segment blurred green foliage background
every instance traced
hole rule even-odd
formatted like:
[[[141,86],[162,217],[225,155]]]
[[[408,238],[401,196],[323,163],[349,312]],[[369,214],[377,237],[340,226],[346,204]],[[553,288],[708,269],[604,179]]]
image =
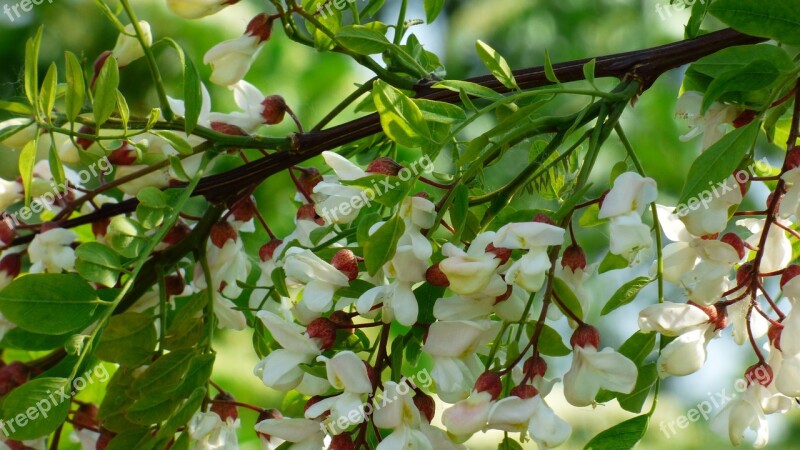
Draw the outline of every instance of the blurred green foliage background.
[[[421,25],[413,30],[428,49],[441,55],[450,79],[458,79],[486,72],[474,52],[474,41],[481,38],[502,53],[514,68],[542,65],[546,48],[555,62],[651,47],[681,39],[687,13],[677,13],[663,20],[656,10],[656,0],[447,0],[446,12],[434,26]],[[89,65],[100,52],[112,48],[118,33],[90,0],[54,0],[11,22],[7,16],[0,16],[0,99],[20,98],[24,43],[40,24],[45,26],[40,63],[43,67],[55,60],[63,70],[63,50],[71,50]],[[322,54],[292,43],[277,28],[246,78],[267,94],[284,95],[303,123],[314,124],[370,74],[340,55]],[[675,202],[688,168],[698,150],[698,141],[683,143],[677,137],[686,131],[685,124],[674,118],[674,103],[679,93],[682,71],[676,70],[663,76],[623,117],[624,126],[648,173],[658,181],[661,203]],[[642,448],[706,449],[730,447],[728,440],[713,433],[702,419],[668,439],[659,431],[659,421],[670,422],[721,389],[733,390],[733,383],[750,361],[747,352],[722,339],[711,344],[709,364],[699,373],[681,380],[666,380],[658,410]],[[182,20],[167,11],[163,0],[135,0],[138,16],[151,24],[156,40],[167,35],[177,40],[197,63],[205,80],[211,71],[200,63],[205,52],[219,41],[239,36],[252,16],[263,10],[264,1],[246,0],[212,17],[196,21]],[[215,380],[243,401],[262,406],[279,406],[283,395],[267,390],[251,372],[256,360],[248,333],[228,333],[219,337]],[[557,412],[575,427],[572,439],[563,448],[581,448],[594,434],[630,416],[614,406],[580,410],[568,406],[555,391],[549,398]],[[278,235],[290,233],[295,209],[292,201],[294,190],[286,174],[270,178],[256,193],[259,207]],[[145,63],[138,62],[122,71],[122,88],[133,111],[144,114],[157,104]],[[636,329],[636,312],[656,297],[646,291],[637,302],[600,321],[605,345],[617,346]],[[797,412],[771,421],[772,448],[799,448],[795,438],[800,432]],[[174,54],[164,46],[156,54],[174,97],[180,94],[180,69]],[[622,279],[609,276],[590,284],[594,317]],[[602,154],[597,184],[601,190],[611,165],[623,158],[623,149],[612,140]],[[228,90],[210,85],[215,111],[228,111],[236,107]],[[0,177],[16,178],[16,153],[0,148]],[[243,410],[242,448],[260,448],[251,429],[256,417]],[[608,241],[595,231],[580,235],[588,248],[597,254]],[[471,449],[496,448],[497,434],[490,438],[481,435],[469,443]],[[267,239],[263,231],[245,237],[248,248],[255,249]],[[387,0],[383,20],[392,23],[399,1]],[[267,130],[270,135],[281,136],[293,130],[289,122]],[[412,0],[410,18],[424,18],[420,1]],[[500,164],[496,170],[513,170],[513,161]],[[579,109],[581,103],[564,103],[561,107]],[[554,362],[553,367],[564,369],[568,361]],[[357,117],[351,111],[337,120]],[[706,29],[719,24],[707,23]]]

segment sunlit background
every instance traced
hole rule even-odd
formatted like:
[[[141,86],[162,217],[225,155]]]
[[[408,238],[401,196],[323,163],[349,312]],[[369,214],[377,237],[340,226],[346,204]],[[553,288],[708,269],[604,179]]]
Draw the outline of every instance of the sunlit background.
[[[441,56],[450,78],[457,79],[485,73],[474,52],[474,42],[480,38],[499,50],[515,68],[542,65],[546,48],[555,62],[644,48],[682,39],[687,12],[658,13],[655,0],[505,0],[447,0],[446,12],[434,26],[419,25],[412,30],[427,48]],[[0,99],[20,97],[24,42],[41,23],[45,25],[40,65],[56,61],[62,69],[64,49],[72,51],[90,63],[99,53],[112,47],[117,33],[90,0],[48,0],[13,22],[5,14],[0,16]],[[277,30],[246,77],[266,94],[284,95],[303,123],[313,124],[370,75],[340,55],[321,54],[290,42]],[[726,334],[726,338],[711,342],[706,368],[691,377],[666,379],[653,421],[641,448],[709,449],[730,447],[726,438],[709,431],[709,423],[702,418],[668,439],[658,425],[675,420],[691,408],[723,391],[734,393],[734,382],[754,359],[749,348],[737,348]],[[698,150],[698,141],[683,143],[678,138],[687,126],[674,118],[674,103],[679,93],[682,71],[676,70],[663,76],[623,117],[623,124],[649,175],[658,180],[661,203],[674,204],[690,164]],[[217,42],[241,35],[247,23],[267,1],[243,1],[212,17],[196,21],[186,21],[168,13],[162,0],[135,0],[134,5],[140,18],[151,23],[155,38],[173,36],[200,66],[203,54]],[[266,407],[279,407],[283,395],[265,388],[251,371],[257,361],[248,332],[228,332],[218,337],[215,380],[242,401]],[[581,448],[596,433],[633,415],[623,411],[614,403],[594,409],[570,407],[558,391],[547,397],[557,413],[574,426],[573,436],[563,449]],[[278,235],[289,234],[294,213],[293,188],[286,175],[272,177],[256,193],[258,205]],[[636,314],[645,305],[655,301],[655,286],[649,286],[636,302],[592,323],[600,324],[604,345],[617,346],[636,330]],[[142,114],[158,103],[144,63],[138,62],[122,71],[122,88],[132,109]],[[770,418],[771,448],[795,448],[800,422],[797,413]],[[591,306],[588,318],[597,318],[604,303],[624,280],[614,272],[593,278],[587,288]],[[180,70],[173,52],[164,46],[156,52],[173,96],[180,95]],[[592,253],[591,262],[599,262],[607,240],[598,229],[578,235]],[[602,154],[599,183],[606,181],[608,169],[623,156],[623,150],[612,141]],[[241,440],[245,449],[260,448],[252,428],[255,414],[243,409]],[[17,177],[15,152],[0,148],[0,176],[7,179]],[[228,90],[210,85],[215,111],[230,111],[235,106]],[[499,434],[478,435],[468,444],[471,449],[496,449]],[[264,232],[244,237],[252,255],[266,239]],[[263,132],[280,137],[293,130],[288,122]],[[563,373],[569,362],[569,358],[549,359],[554,372]],[[387,0],[384,21],[392,22],[399,2]],[[420,0],[412,0],[409,17],[424,18]],[[201,74],[206,80],[211,70],[201,65]],[[342,121],[356,116],[351,111],[338,120]],[[646,264],[636,269],[645,273],[650,267]],[[709,21],[706,28],[719,26]],[[16,0],[0,0],[11,5]],[[531,442],[525,448],[536,448]]]

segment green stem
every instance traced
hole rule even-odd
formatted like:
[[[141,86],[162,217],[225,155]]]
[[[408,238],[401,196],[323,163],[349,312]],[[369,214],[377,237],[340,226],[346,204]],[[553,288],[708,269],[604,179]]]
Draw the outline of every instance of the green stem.
[[[402,41],[405,31],[405,21],[407,9],[407,0],[402,0],[398,16],[398,19],[395,31],[394,42],[395,45],[400,45]]]
[[[311,131],[317,131],[321,130],[351,104],[363,95],[371,90],[377,78],[372,78],[363,84],[340,103],[321,120]]]

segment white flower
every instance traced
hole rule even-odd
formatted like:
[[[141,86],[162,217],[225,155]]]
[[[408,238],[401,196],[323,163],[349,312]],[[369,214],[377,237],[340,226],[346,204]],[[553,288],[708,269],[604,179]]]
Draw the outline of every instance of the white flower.
[[[450,282],[450,290],[460,295],[479,295],[490,296],[496,291],[502,289],[497,295],[504,293],[506,288],[501,276],[496,272],[500,262],[494,253],[486,252],[486,247],[491,243],[495,236],[491,231],[479,235],[475,238],[466,252],[450,243],[445,243],[441,252],[447,257],[438,264],[440,268]]]
[[[677,211],[680,219],[685,225],[688,232],[697,237],[712,235],[722,232],[728,226],[729,210],[732,206],[740,204],[743,199],[742,193],[735,176],[731,175],[719,187],[711,188],[706,192],[711,198],[710,200],[701,197],[690,199],[687,205],[680,205]]]
[[[715,324],[709,324],[704,327],[695,329],[682,334],[669,343],[663,350],[657,362],[657,369],[660,377],[664,378],[671,375],[678,376],[684,376],[695,372],[701,368],[705,362],[706,358],[706,348],[710,339],[716,336]]]
[[[226,296],[232,298],[238,297],[243,291],[237,282],[245,281],[250,270],[250,262],[244,249],[242,239],[228,239],[221,248],[215,246],[209,240],[206,253],[213,284],[212,288],[217,292],[224,282],[224,288],[221,292]],[[205,289],[207,284],[202,266],[198,264],[195,270],[194,286],[199,289]]]
[[[686,332],[697,329],[708,323],[710,319],[707,313],[694,305],[665,302],[658,304],[649,306],[640,312],[638,322],[640,330],[644,332],[652,331],[656,331],[666,336],[677,336]]]
[[[0,178],[0,211],[6,210],[9,206],[23,199],[23,192],[21,184],[15,181],[10,181]]]
[[[521,432],[523,437],[527,431],[539,448],[552,448],[561,445],[571,435],[571,428],[569,424],[557,416],[546,403],[540,394],[527,399],[511,396],[497,401],[490,410],[488,421],[488,428],[512,432]]]
[[[124,29],[125,33],[120,33],[115,46],[111,54],[117,59],[119,67],[123,67],[128,65],[132,62],[144,56],[145,54],[140,42],[136,36],[133,24],[128,24]],[[148,47],[152,45],[153,39],[149,23],[145,21],[140,21],[139,26],[142,32],[145,45]]]
[[[448,433],[454,436],[457,441],[461,442],[465,441],[481,430],[485,427],[489,418],[489,412],[493,404],[491,393],[485,391],[481,392],[473,391],[471,395],[467,398],[458,402],[454,405],[443,412],[442,418],[442,422],[447,429]]]
[[[188,431],[192,441],[190,448],[196,450],[214,450],[212,449],[234,450],[239,449],[236,431],[240,426],[240,419],[227,418],[224,422],[217,413],[211,412],[196,412],[188,424]]]
[[[609,250],[611,254],[626,256],[641,249],[650,247],[652,243],[652,238],[650,232],[650,227],[642,223],[641,218],[635,211],[630,213],[614,217],[611,221],[610,226],[610,231]]]
[[[373,392],[373,387],[364,361],[351,351],[342,351],[330,359],[323,356],[316,358],[326,363],[328,381],[334,389],[343,391],[341,394],[323,399],[309,407],[305,412],[306,417],[311,419],[321,417],[326,411],[330,411],[330,420],[337,422],[343,417],[350,421],[350,417],[359,417],[363,419],[362,396]]]
[[[345,158],[333,152],[325,151],[322,155],[327,165],[332,168],[337,176],[327,176],[314,187],[312,196],[317,214],[329,224],[347,224],[354,221],[363,206],[369,206],[370,198],[374,198],[374,192],[369,195],[366,191],[354,186],[348,186],[341,184],[339,180],[352,181],[368,176],[365,171]]]
[[[32,273],[48,272],[55,273],[72,270],[76,259],[74,251],[70,246],[77,238],[76,234],[69,229],[55,228],[36,235],[31,242],[28,248],[28,252],[32,265],[30,271]]]
[[[678,100],[676,107],[676,116],[687,120],[691,131],[680,138],[683,141],[687,141],[699,135],[704,134],[702,149],[706,149],[715,143],[724,136],[727,124],[732,123],[740,114],[739,108],[732,105],[727,105],[714,101],[704,114],[700,115],[702,108],[703,94],[693,91],[686,91]]]
[[[186,19],[196,19],[208,16],[218,12],[230,5],[237,3],[240,0],[167,0],[167,6],[170,11],[179,16]]]
[[[497,329],[491,320],[465,321],[437,321],[430,326],[423,350],[433,357],[433,368],[431,372],[431,376],[435,382],[438,396],[445,402],[454,403],[467,397],[471,391],[477,378],[485,369],[476,352],[478,348],[496,336],[492,333]]]
[[[761,406],[762,398],[769,393],[762,385],[755,383],[747,388],[743,395],[730,401],[711,422],[713,428],[725,428],[732,445],[739,446],[745,439],[745,434],[749,431],[755,432],[752,445],[756,448],[762,448],[767,445],[769,437],[769,430],[765,414]]]
[[[347,276],[309,250],[292,247],[286,253],[284,260],[284,269],[287,277],[291,278],[305,285],[303,292],[303,301],[311,311],[320,312],[327,312],[333,305],[333,297],[336,290],[349,284],[349,280]]]
[[[0,132],[2,132],[9,128],[22,126],[28,124],[15,133],[5,138],[0,144],[13,149],[22,149],[26,144],[34,139],[38,133],[38,125],[33,121],[26,118],[14,118],[0,122]]]
[[[209,50],[204,56],[204,64],[210,65],[212,69],[211,81],[217,85],[226,86],[231,86],[242,80],[249,70],[253,61],[266,40],[270,37],[273,19],[268,14],[264,13],[255,17],[248,25],[245,34],[239,38],[222,42]]]
[[[634,211],[640,217],[645,210],[657,197],[657,186],[655,180],[643,177],[637,173],[633,172],[627,172],[619,175],[615,180],[613,188],[607,193],[603,200],[598,217],[602,219],[611,218],[628,214]]]
[[[357,310],[361,315],[367,315],[377,303],[382,302],[383,319],[384,323],[390,323],[395,320],[402,325],[407,326],[411,326],[416,323],[418,316],[418,304],[410,283],[396,281],[390,284],[369,289],[363,294],[359,298],[356,304]]]
[[[770,228],[763,251],[763,257],[761,261],[760,270],[763,273],[774,272],[785,268],[791,260],[792,256],[792,245],[784,230],[774,224]],[[744,219],[736,221],[736,224],[745,227],[754,234],[745,241],[753,247],[758,247],[765,224],[765,219]],[[776,220],[788,226],[789,224],[776,218]]]
[[[398,215],[404,220],[405,228],[404,235],[400,239],[409,242],[413,249],[414,253],[418,259],[427,261],[431,256],[433,250],[430,241],[422,234],[421,230],[431,228],[434,224],[437,213],[435,205],[430,201],[424,198],[418,197],[407,197],[400,203]]]
[[[605,348],[601,351],[590,345],[583,347],[575,345],[571,369],[564,375],[564,394],[567,401],[574,406],[586,406],[594,404],[595,398],[601,388],[615,392],[630,393],[635,385],[638,373],[636,365],[629,359],[610,348]]]
[[[293,450],[319,450],[326,447],[324,446],[325,434],[320,421],[301,418],[282,418],[280,419],[267,419],[258,423],[255,427],[256,431],[285,440],[295,444],[290,447]]]
[[[262,115],[264,108],[263,104],[265,97],[260,90],[253,85],[243,80],[229,87],[234,92],[234,101],[241,111],[238,111],[226,114],[218,113],[212,113],[210,116],[212,122],[220,122],[237,126],[248,133],[253,133],[257,128],[265,123],[265,119]]]
[[[263,383],[268,387],[282,391],[288,391],[296,388],[304,381],[304,377],[312,377],[301,369],[298,365],[311,363],[321,352],[319,344],[305,333],[306,329],[296,324],[287,322],[273,313],[266,311],[259,311],[257,316],[265,325],[274,339],[282,348],[271,352],[261,361],[256,365],[255,374],[261,378]]]
[[[410,394],[411,390],[409,385],[400,390],[397,383],[390,381],[385,383],[382,398],[391,399],[387,404],[376,410],[372,417],[375,425],[383,429],[391,429],[392,433],[383,439],[375,450],[433,449],[434,448],[426,435],[420,430],[421,422],[420,413],[414,403]]]

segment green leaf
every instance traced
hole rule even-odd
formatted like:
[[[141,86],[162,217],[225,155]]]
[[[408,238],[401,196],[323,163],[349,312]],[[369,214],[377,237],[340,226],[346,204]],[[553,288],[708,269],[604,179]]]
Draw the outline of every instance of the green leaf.
[[[205,387],[197,387],[191,394],[184,403],[164,424],[158,431],[157,438],[172,438],[175,432],[181,427],[187,424],[194,414],[201,408],[206,392]]]
[[[95,82],[94,90],[93,113],[97,127],[103,125],[111,116],[115,108],[117,101],[117,91],[119,84],[119,71],[116,58],[112,57],[108,57],[104,63]]]
[[[579,226],[583,228],[587,228],[599,226],[609,222],[609,219],[600,219],[599,216],[600,209],[598,204],[593,204],[585,209],[578,222]]]
[[[17,440],[30,440],[45,436],[53,432],[66,420],[69,410],[70,400],[63,400],[57,392],[64,392],[68,397],[70,393],[70,382],[67,378],[46,377],[31,380],[13,390],[3,401],[3,430],[9,432],[9,438]],[[51,398],[57,399],[54,403]]]
[[[567,284],[562,279],[555,277],[553,284],[553,291],[567,308],[579,318],[583,319],[583,310],[580,302]],[[566,313],[559,303],[558,307],[567,315],[569,315]]]
[[[565,345],[561,336],[556,330],[545,324],[543,326],[538,343],[538,350],[542,355],[558,357],[561,356],[565,356],[571,353],[571,349]]]
[[[609,271],[614,270],[626,268],[629,266],[629,261],[624,257],[619,255],[615,255],[609,252],[604,258],[600,265],[598,269],[599,274],[605,273]]]
[[[45,76],[40,93],[40,102],[42,111],[45,117],[49,118],[51,116],[55,103],[57,91],[58,79],[58,73],[56,63],[51,63]]]
[[[768,2],[756,2],[748,0],[717,0],[709,7],[709,12],[726,24],[740,32],[755,36],[769,38],[785,44],[794,45],[800,44],[800,10],[795,0],[772,0]]]
[[[456,80],[443,80],[445,81],[440,81],[433,85],[434,88],[445,89],[455,92],[464,92],[470,96],[492,100],[496,101],[503,100],[505,97],[501,94],[491,89],[478,84],[466,81]]]
[[[165,140],[178,152],[183,155],[190,155],[194,153],[192,146],[187,142],[187,140],[175,133],[170,131],[161,131],[153,131],[153,135],[154,134],[158,136]]]
[[[422,99],[413,99],[421,111],[423,117],[425,121],[447,124],[452,124],[466,120],[466,114],[463,109],[455,105],[448,103]]]
[[[30,332],[19,327],[14,327],[5,334],[2,341],[2,347],[7,348],[12,348],[16,349],[37,351],[50,350],[63,346],[66,341],[73,333],[70,332],[58,335],[50,335]]]
[[[289,297],[288,288],[286,282],[286,275],[284,270],[281,266],[272,271],[271,277],[276,292],[280,295],[285,297]]]
[[[636,384],[632,392],[628,394],[618,394],[617,399],[621,407],[627,411],[634,413],[640,413],[645,402],[653,386],[658,379],[658,375],[656,363],[650,363],[638,367],[638,372]]]
[[[55,139],[50,139],[50,146],[48,150],[48,160],[53,178],[53,179],[57,185],[63,185],[65,181],[65,173],[62,161],[58,154],[57,144]]]
[[[65,51],[66,75],[66,79],[67,87],[65,101],[65,114],[69,122],[73,122],[80,112],[83,107],[86,96],[84,74],[80,62],[73,52]]]
[[[498,447],[498,450],[523,450],[522,445],[518,442],[509,437],[505,437]]]
[[[657,333],[653,332],[646,333],[638,331],[632,335],[622,344],[618,350],[618,352],[632,361],[639,366],[648,357],[655,347]]]
[[[123,94],[117,89],[116,95],[117,99],[117,109],[123,126],[123,130],[126,134],[128,129],[128,124],[130,116],[130,112],[129,107],[125,98]]]
[[[372,29],[362,25],[352,25],[341,28],[336,34],[337,40],[347,49],[361,55],[368,55],[380,53],[389,48],[392,44],[384,35]]]
[[[38,64],[39,52],[42,38],[43,26],[40,26],[35,36],[26,40],[25,55],[24,84],[26,95],[31,105],[33,105],[34,110],[38,110],[39,101],[38,100]]]
[[[183,81],[184,85],[184,105],[185,109],[184,118],[184,129],[187,135],[192,133],[197,125],[202,108],[202,84],[198,70],[191,58],[187,56],[184,59],[184,77]]]
[[[89,242],[81,244],[75,251],[76,261],[76,268],[79,274],[88,281],[99,283],[105,286],[110,287],[115,286],[117,282],[119,274],[123,270],[118,254],[108,247],[97,242]]]
[[[478,40],[476,43],[476,49],[479,57],[490,71],[504,86],[510,90],[520,90],[509,65],[505,59],[498,52],[482,41]]]
[[[677,207],[686,207],[690,199],[695,201],[695,207],[688,206],[694,210],[699,204],[699,195],[705,192],[711,195],[711,190],[730,176],[737,168],[747,153],[754,145],[760,129],[760,122],[756,121],[735,130],[725,136],[702,153],[694,162],[691,167]]]
[[[417,105],[402,92],[381,80],[377,80],[374,85],[373,92],[373,99],[380,117],[383,130],[389,138],[401,145],[413,148],[420,147],[431,140],[430,132],[426,125],[421,111]]]
[[[21,103],[3,100],[0,100],[0,109],[11,113],[29,116],[32,116],[34,113],[33,109],[28,105]]]
[[[704,1],[702,2],[696,1],[692,7],[690,18],[685,28],[685,39],[692,39],[696,37],[700,34],[700,28],[704,20],[708,13],[708,10],[711,4],[711,1]]]
[[[157,335],[152,316],[139,313],[124,313],[110,318],[107,326],[102,335],[94,355],[102,360],[127,366],[136,367],[147,362],[153,357],[153,353],[157,340]]]
[[[392,258],[396,252],[397,244],[405,229],[405,222],[400,218],[396,216],[386,222],[372,234],[364,247],[364,254],[366,267],[370,275],[374,275],[380,270],[382,266]]]
[[[426,20],[428,24],[433,23],[438,16],[441,12],[445,4],[445,0],[424,0],[423,2],[426,15]]]
[[[33,169],[36,162],[37,149],[38,145],[38,139],[34,138],[24,146],[20,153],[18,164],[20,175],[22,179],[23,188],[25,195],[25,204],[28,205],[30,204],[32,190],[31,185],[33,178]]]
[[[469,189],[465,184],[459,183],[456,187],[451,195],[453,195],[453,201],[449,210],[450,215],[451,225],[456,231],[456,234],[451,238],[452,242],[458,242],[466,226],[469,209]]]
[[[614,426],[600,433],[591,440],[584,448],[584,450],[628,450],[633,449],[638,442],[642,439],[649,425],[649,415],[641,415],[625,421]]]
[[[601,311],[601,315],[605,315],[633,301],[642,289],[652,282],[654,280],[644,276],[640,276],[622,285],[610,298]]]
[[[143,396],[156,395],[165,394],[174,391],[181,385],[182,381],[189,369],[192,359],[195,355],[195,350],[191,349],[185,349],[171,352],[160,357],[135,379],[131,387],[136,392]]]
[[[757,60],[739,69],[726,72],[713,80],[709,85],[704,96],[701,111],[703,115],[713,103],[715,101],[727,93],[736,92],[746,92],[753,91],[769,87],[778,79],[779,73],[778,69],[766,60]]]
[[[548,50],[545,50],[545,61],[544,66],[546,79],[552,83],[560,83],[556,76]]]
[[[596,59],[592,59],[592,60],[586,63],[583,67],[583,73],[585,78],[590,84],[594,85],[595,81],[595,77]],[[554,72],[553,74],[554,78],[555,76]]]
[[[96,320],[99,305],[106,304],[99,300],[94,289],[77,274],[30,274],[18,278],[0,292],[0,311],[7,318],[22,328],[32,332],[52,335],[63,334],[87,326]]]

